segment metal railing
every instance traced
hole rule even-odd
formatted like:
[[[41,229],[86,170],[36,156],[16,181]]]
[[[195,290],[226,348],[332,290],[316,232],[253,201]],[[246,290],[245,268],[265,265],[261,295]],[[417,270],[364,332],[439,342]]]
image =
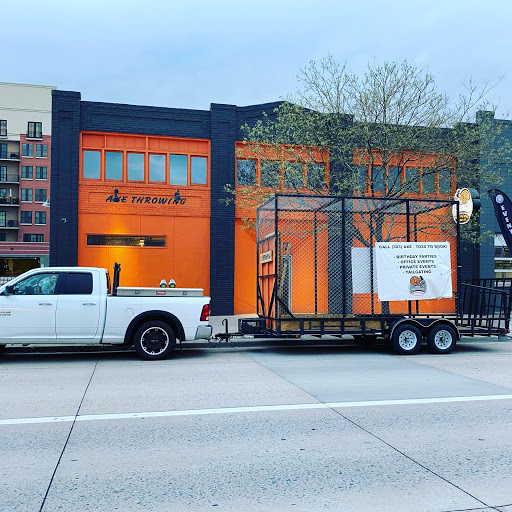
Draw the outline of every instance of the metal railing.
[[[3,183],[15,183],[19,182],[19,174],[0,174],[0,182]]]

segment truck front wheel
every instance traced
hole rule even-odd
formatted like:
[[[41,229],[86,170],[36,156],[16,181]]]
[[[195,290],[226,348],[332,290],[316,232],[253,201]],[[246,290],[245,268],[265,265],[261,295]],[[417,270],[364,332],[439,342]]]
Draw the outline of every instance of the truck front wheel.
[[[135,350],[140,357],[146,360],[158,360],[168,358],[174,347],[176,340],[174,332],[170,326],[165,322],[157,320],[144,322],[135,332],[133,341]]]

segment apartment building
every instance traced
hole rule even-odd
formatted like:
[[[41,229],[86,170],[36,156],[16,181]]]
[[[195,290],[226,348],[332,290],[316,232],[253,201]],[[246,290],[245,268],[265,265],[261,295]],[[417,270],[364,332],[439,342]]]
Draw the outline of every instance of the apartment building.
[[[0,282],[4,282],[21,273],[34,267],[47,266],[49,261],[49,198],[51,167],[51,91],[56,87],[50,86],[0,82]]]

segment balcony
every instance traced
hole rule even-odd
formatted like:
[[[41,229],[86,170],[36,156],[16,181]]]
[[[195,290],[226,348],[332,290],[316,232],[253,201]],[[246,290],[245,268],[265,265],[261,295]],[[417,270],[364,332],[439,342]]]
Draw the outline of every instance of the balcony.
[[[8,219],[10,220],[6,220],[4,224],[0,224],[0,229],[19,229],[19,224],[18,220]]]
[[[17,197],[0,197],[0,206],[4,207],[7,206],[15,206],[19,207],[19,198]]]
[[[0,160],[16,161],[20,161],[20,156],[19,152],[12,152],[8,153],[8,152],[4,151],[0,152]]]
[[[0,183],[10,183],[14,184],[19,183],[19,174],[0,174]]]

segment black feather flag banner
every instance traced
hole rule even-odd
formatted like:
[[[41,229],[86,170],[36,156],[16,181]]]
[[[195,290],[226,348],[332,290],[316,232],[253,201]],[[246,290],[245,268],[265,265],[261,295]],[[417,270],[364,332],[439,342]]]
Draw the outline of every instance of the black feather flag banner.
[[[493,204],[498,224],[507,246],[512,254],[512,203],[508,196],[503,192],[497,189],[488,190],[488,195]]]

